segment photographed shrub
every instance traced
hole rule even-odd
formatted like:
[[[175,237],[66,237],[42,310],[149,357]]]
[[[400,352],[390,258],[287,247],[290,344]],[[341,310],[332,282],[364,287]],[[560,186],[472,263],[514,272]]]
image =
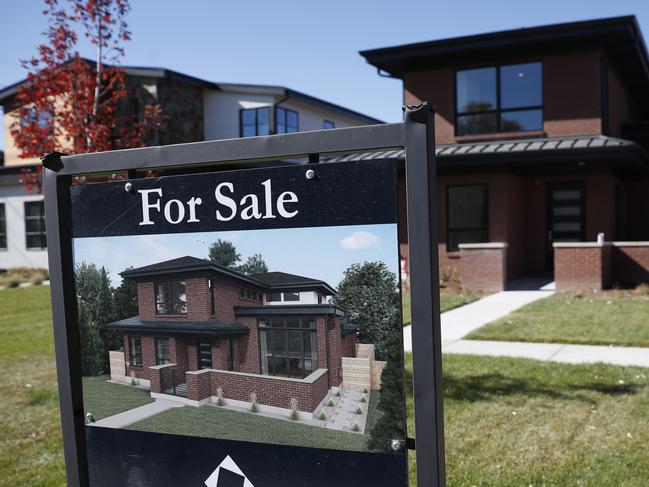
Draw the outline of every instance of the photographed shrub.
[[[221,387],[219,386],[217,389],[217,400],[216,405],[219,406],[223,406],[225,405],[225,401],[223,395],[223,391]]]
[[[360,400],[361,403],[363,403],[367,402],[366,396],[362,396]]]
[[[319,416],[319,419],[326,422],[327,418],[326,414],[322,411]]]
[[[364,413],[363,409],[360,407],[358,407],[356,411],[356,414],[361,415]]]
[[[38,273],[32,276],[30,280],[30,283],[35,286],[42,285],[46,277],[42,274],[38,274]]]
[[[639,296],[649,296],[649,283],[640,283],[634,290],[634,294],[638,295]]]
[[[257,405],[257,397],[255,392],[252,392],[250,395],[250,400],[251,404],[250,409],[251,412],[256,413],[260,410],[259,409]]]
[[[360,432],[360,427],[358,423],[354,423],[353,428],[352,426],[352,431],[356,432]]]
[[[330,399],[327,404],[330,407],[334,407],[335,405],[334,401],[331,399]]]
[[[299,407],[298,400],[295,398],[291,398],[290,401],[290,408],[291,410],[290,419],[294,421],[298,421],[300,418],[299,411]]]

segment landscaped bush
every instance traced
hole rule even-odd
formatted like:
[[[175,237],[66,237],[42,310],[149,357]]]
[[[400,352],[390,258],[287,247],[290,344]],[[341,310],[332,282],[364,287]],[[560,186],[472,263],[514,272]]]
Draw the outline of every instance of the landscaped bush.
[[[30,283],[35,286],[42,285],[45,279],[45,275],[39,273],[33,275],[30,280]]]
[[[12,268],[7,270],[4,274],[0,275],[0,287],[6,287],[13,288],[18,287],[21,283],[30,282],[35,285],[42,284],[43,281],[49,279],[49,274],[47,269],[37,268],[34,269],[22,267]]]
[[[634,294],[638,295],[639,296],[649,296],[649,283],[640,283],[634,290]]]

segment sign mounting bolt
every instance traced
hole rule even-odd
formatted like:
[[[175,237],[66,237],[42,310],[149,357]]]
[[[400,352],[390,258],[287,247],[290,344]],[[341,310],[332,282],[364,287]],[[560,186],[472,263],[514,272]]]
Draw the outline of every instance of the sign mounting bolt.
[[[133,187],[132,184],[133,183],[127,182],[124,187],[124,188],[126,192],[131,192],[133,191]]]
[[[305,174],[307,179],[314,179],[315,175],[315,171],[312,169],[308,169]]]
[[[392,439],[394,440],[391,440],[391,446],[392,450],[397,451],[399,451],[401,448],[401,441],[396,439]]]

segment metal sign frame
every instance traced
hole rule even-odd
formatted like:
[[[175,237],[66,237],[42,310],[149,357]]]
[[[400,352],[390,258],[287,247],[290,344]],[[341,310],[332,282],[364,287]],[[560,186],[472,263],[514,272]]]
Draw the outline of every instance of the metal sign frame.
[[[308,157],[309,162],[317,162],[320,156],[405,148],[406,197],[411,293],[413,352],[413,374],[417,471],[418,486],[444,487],[445,479],[441,346],[437,243],[436,165],[435,161],[433,109],[427,102],[417,107],[405,107],[405,121],[400,123],[184,144],[69,156],[54,154],[44,157],[45,203],[54,332],[65,462],[69,487],[88,486],[85,440],[85,422],[83,405],[76,300],[73,271],[70,189],[75,176],[116,171],[131,171],[153,169],[187,168],[199,166],[221,167],[232,163],[243,164],[273,159]]]

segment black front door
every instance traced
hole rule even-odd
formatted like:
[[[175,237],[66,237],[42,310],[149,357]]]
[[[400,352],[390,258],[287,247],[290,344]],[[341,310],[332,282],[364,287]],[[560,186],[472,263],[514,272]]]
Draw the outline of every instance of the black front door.
[[[547,262],[549,270],[553,268],[554,261],[553,242],[577,242],[584,241],[585,235],[585,190],[583,182],[558,182],[547,184],[547,209],[546,213],[547,231]]]
[[[200,369],[205,369],[212,368],[212,350],[211,341],[208,339],[200,339],[198,346],[198,365]]]

